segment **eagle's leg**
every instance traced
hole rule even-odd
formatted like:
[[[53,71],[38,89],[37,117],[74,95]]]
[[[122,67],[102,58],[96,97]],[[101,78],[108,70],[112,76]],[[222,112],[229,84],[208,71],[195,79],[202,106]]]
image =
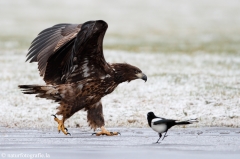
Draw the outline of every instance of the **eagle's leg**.
[[[96,136],[104,135],[111,136],[121,134],[118,132],[110,132],[105,129],[104,124],[104,119],[103,114],[102,105],[101,101],[100,101],[86,108],[88,110],[87,117],[90,127],[94,129],[95,131],[95,129],[100,127],[101,129],[101,131],[96,133],[94,133],[91,135],[96,134]]]
[[[64,120],[62,120],[64,119],[60,120],[55,116],[57,115],[51,115],[54,116],[54,120],[58,123],[58,132],[60,133],[61,130],[65,135],[70,135],[72,134],[68,133],[68,129],[64,127]]]
[[[102,126],[101,129],[101,131],[96,133],[91,134],[93,135],[96,134],[96,136],[104,135],[111,136],[120,134],[121,135],[119,132],[110,132],[106,130],[104,126]]]

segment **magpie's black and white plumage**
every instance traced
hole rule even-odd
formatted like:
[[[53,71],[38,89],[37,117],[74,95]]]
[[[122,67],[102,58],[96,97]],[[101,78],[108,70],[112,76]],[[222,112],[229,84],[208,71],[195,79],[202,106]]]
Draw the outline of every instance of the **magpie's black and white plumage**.
[[[156,115],[152,112],[150,112],[147,114],[147,118],[149,126],[155,131],[158,132],[159,136],[159,138],[156,143],[158,143],[158,142],[161,138],[162,137],[162,133],[166,132],[165,133],[165,134],[162,139],[163,140],[166,136],[168,130],[173,126],[177,125],[181,125],[192,124],[194,122],[199,122],[195,119],[191,119],[186,121],[180,121],[178,122],[177,120],[169,119],[164,118],[155,116]]]

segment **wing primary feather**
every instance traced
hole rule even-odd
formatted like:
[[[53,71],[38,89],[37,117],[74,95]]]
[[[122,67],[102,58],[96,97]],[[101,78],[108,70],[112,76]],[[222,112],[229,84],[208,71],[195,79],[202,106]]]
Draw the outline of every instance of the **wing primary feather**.
[[[53,42],[52,44],[45,47],[38,51],[38,53],[36,53],[36,55],[32,58],[30,62],[40,61],[42,58],[41,58],[44,54],[48,55],[48,58],[51,54],[52,53],[53,53],[54,46],[56,45],[57,41]]]
[[[30,52],[34,49],[36,49],[36,47],[40,47],[45,45],[44,44],[50,43],[48,42],[56,39],[56,38],[60,38],[61,36],[59,37],[58,34],[59,36],[61,32],[59,31],[61,30],[58,30],[56,31],[52,34],[50,34],[45,37],[39,37],[39,39],[36,39],[39,41],[35,41],[31,46],[29,49],[29,53]]]
[[[35,39],[34,40],[31,45],[29,49],[30,50],[35,46],[37,45],[35,44],[38,44],[42,42],[47,42],[45,41],[51,39],[55,37],[55,38],[59,36],[56,35],[61,35],[61,30],[57,30],[53,32],[52,31],[49,35],[49,33],[44,35],[41,35]]]
[[[38,35],[32,42],[27,55],[28,56],[26,61],[27,61],[37,54],[41,51],[41,48],[45,45],[49,43],[51,44],[51,40],[52,41],[58,40],[57,39],[62,37],[61,33],[63,29],[67,28],[65,27],[71,24],[63,23],[65,24],[59,24],[55,25],[52,27],[46,29],[40,32]],[[31,61],[35,61],[37,60],[33,60]],[[36,59],[35,57],[34,59]],[[41,45],[38,45],[39,44]]]
[[[66,79],[66,74],[70,71],[68,67],[65,66],[71,64],[73,59],[72,58],[71,53],[72,55],[71,49],[73,45],[75,38],[71,40],[69,42],[59,49],[57,54],[54,54],[50,57],[49,58],[47,62],[48,62],[46,69],[45,76],[44,74],[44,79],[45,81],[49,81],[54,80],[56,83]],[[65,77],[62,76],[65,75]],[[59,69],[60,68],[62,69]]]
[[[67,25],[71,25],[68,23],[60,23],[62,24],[57,24],[51,27],[45,29],[41,31],[38,35],[39,35],[45,32],[50,31],[53,29],[56,29],[67,26]]]
[[[43,51],[38,54],[38,57],[34,56],[37,58],[38,58],[38,66],[40,73],[40,75],[43,75],[45,71],[45,66],[46,68],[48,58],[52,55],[47,53],[49,52],[48,51],[52,49],[51,47],[53,46],[49,46],[47,47],[43,50]],[[45,53],[45,56],[40,55],[43,53]],[[32,60],[29,62],[32,62],[33,58]]]
[[[39,45],[32,48],[31,49],[27,56],[28,56],[26,60],[27,61],[32,58],[33,58],[35,59],[30,61],[32,62],[33,61],[37,61],[37,58],[36,58],[46,47],[51,46],[56,47],[52,45],[55,44],[56,44],[57,40],[56,42],[57,38],[50,38],[52,39],[47,39],[46,41]],[[48,46],[45,46],[46,45]]]

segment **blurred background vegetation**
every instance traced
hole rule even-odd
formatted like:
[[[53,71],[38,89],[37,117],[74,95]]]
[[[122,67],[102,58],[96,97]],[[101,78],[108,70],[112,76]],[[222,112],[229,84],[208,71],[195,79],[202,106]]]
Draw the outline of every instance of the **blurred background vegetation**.
[[[36,63],[25,63],[25,56],[32,40],[44,29],[59,23],[83,23],[90,20],[104,20],[108,23],[109,27],[104,40],[105,57],[108,62],[126,62],[138,66],[147,74],[149,79],[147,83],[143,84],[136,81],[130,84],[120,86],[110,95],[103,99],[106,121],[106,125],[114,127],[119,126],[147,126],[146,119],[146,110],[159,112],[169,117],[182,119],[186,117],[197,116],[202,126],[226,126],[239,127],[240,111],[240,104],[239,100],[240,90],[240,0],[235,0],[0,0],[0,69],[0,84],[2,91],[0,91],[0,125],[15,127],[46,127],[55,128],[55,123],[49,121],[54,119],[49,115],[56,111],[55,106],[51,106],[50,102],[30,96],[23,95],[18,88],[18,84],[45,84],[39,76],[38,68]],[[65,124],[70,127],[87,126],[86,117],[77,113]],[[121,114],[127,108],[124,115]],[[127,120],[136,121],[131,123]]]
[[[192,53],[199,51],[211,53],[229,53],[234,54],[240,52],[240,0],[145,0],[119,0],[115,1],[111,0],[41,0],[0,0],[0,50],[27,50],[31,42],[37,35],[40,31],[46,28],[59,23],[82,23],[87,21],[100,19],[104,20],[108,23],[109,27],[105,37],[104,44],[105,49],[118,50],[122,50],[134,52],[160,52],[169,53],[173,52]]]

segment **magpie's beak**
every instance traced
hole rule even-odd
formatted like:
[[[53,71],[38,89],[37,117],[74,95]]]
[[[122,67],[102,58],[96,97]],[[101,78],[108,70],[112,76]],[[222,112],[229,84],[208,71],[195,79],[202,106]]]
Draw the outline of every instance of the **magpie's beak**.
[[[147,79],[147,76],[143,73],[139,73],[135,75],[140,79],[144,80],[146,83]]]

